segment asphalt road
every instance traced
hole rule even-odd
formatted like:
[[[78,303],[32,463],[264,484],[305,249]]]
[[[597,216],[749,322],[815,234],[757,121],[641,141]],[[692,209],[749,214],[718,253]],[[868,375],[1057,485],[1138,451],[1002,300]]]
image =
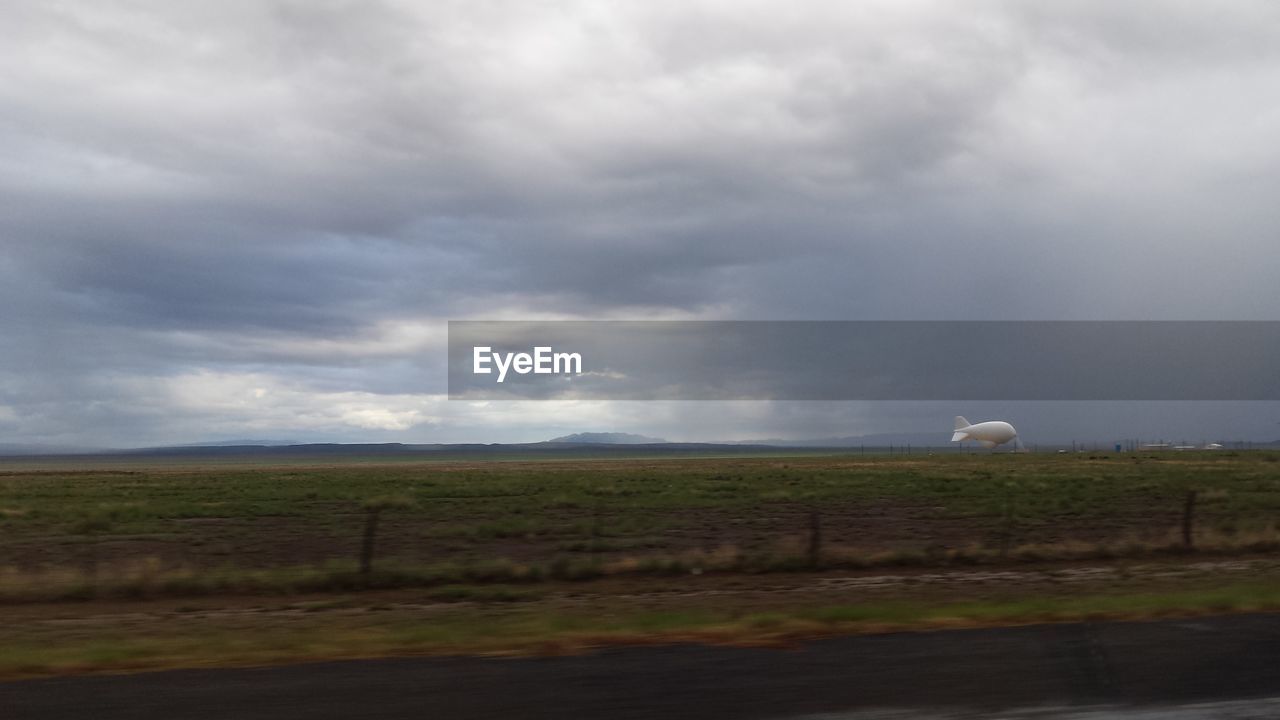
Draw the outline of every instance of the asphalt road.
[[[71,677],[0,684],[0,718],[15,720],[161,718],[207,719],[502,718],[713,718],[998,717],[1280,718],[1280,677],[1280,615],[1251,615],[1144,623],[1096,623],[853,637],[814,642],[795,650],[679,646],[622,648],[581,656],[527,659],[431,658],[336,662],[253,669],[185,670],[132,675]]]

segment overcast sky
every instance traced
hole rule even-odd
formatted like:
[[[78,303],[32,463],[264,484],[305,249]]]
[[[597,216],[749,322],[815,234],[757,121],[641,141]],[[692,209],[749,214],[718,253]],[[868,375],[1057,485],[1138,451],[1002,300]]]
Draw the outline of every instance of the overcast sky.
[[[579,430],[619,430],[690,440],[950,429],[952,414],[1007,416],[1047,438],[1085,437],[1090,413],[1102,412],[1106,434],[1280,438],[1280,411],[1271,403],[1110,406],[838,403],[469,403],[446,400],[445,341],[447,319],[1280,319],[1280,5],[1273,2],[665,2],[454,2],[16,0],[0,4],[0,442],[132,446],[239,438],[421,442],[537,440]]]

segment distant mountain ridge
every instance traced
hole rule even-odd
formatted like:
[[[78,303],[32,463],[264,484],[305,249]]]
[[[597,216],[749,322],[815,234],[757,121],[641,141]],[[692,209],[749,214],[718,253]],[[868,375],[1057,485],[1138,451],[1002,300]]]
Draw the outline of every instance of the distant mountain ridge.
[[[664,439],[630,433],[610,432],[581,432],[554,438],[546,442],[553,443],[606,444],[665,444],[670,442]]]
[[[774,446],[778,447],[851,448],[863,446],[870,447],[883,447],[893,445],[910,445],[924,447],[949,447],[950,431],[926,433],[883,433],[855,436],[828,437],[790,440],[777,438],[770,438],[741,441],[723,441],[718,444],[741,444]]]
[[[187,443],[167,447],[246,447],[255,446],[261,447],[284,446],[309,444],[293,440],[254,439],[249,438],[245,439],[238,439],[215,441],[207,441]]]
[[[949,447],[950,431],[925,433],[881,433],[864,435],[797,439],[770,438],[741,440],[716,440],[695,444],[737,446],[762,446],[804,448],[842,448],[904,446],[908,445],[924,447],[928,446]],[[547,443],[586,444],[683,444],[663,439],[630,433],[606,432],[582,432],[553,438]]]
[[[0,456],[16,456],[70,455],[100,452],[99,448],[83,446],[73,446],[12,443],[0,443]]]
[[[273,457],[294,459],[336,457],[418,456],[423,457],[469,457],[567,454],[574,457],[627,457],[639,455],[705,454],[709,452],[729,454],[747,454],[787,448],[802,452],[855,451],[860,447],[870,450],[909,446],[914,450],[939,449],[961,450],[958,446],[948,443],[946,434],[883,434],[798,440],[767,439],[751,441],[693,442],[671,442],[628,433],[577,433],[549,441],[522,443],[442,443],[420,444],[388,443],[309,443],[290,445],[193,445],[122,449],[91,448],[0,443],[0,462],[27,457],[127,458],[132,457]],[[1280,448],[1280,441],[1268,442],[1249,441],[1247,446],[1261,449]],[[1067,446],[1041,443],[1041,450]],[[622,435],[623,442],[607,439]],[[1226,443],[1226,448],[1231,450],[1236,443]]]

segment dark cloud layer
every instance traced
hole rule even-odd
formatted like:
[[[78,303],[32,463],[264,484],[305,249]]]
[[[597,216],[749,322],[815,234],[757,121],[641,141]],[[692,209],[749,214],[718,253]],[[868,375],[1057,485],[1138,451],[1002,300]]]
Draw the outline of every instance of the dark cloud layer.
[[[0,437],[14,441],[132,444],[260,435],[334,439],[530,439],[599,423],[674,437],[705,434],[706,421],[665,407],[600,404],[555,411],[524,406],[478,407],[444,401],[444,320],[451,318],[971,319],[1275,319],[1280,137],[1280,11],[1272,3],[927,3],[549,3],[243,2],[201,3],[118,2],[6,3],[0,11]],[[825,435],[875,430],[897,412],[851,405],[811,412]],[[796,411],[760,406],[725,431],[781,435]],[[1236,432],[1275,435],[1273,407],[1248,406]],[[1169,414],[1151,411],[1140,420],[1157,433]]]

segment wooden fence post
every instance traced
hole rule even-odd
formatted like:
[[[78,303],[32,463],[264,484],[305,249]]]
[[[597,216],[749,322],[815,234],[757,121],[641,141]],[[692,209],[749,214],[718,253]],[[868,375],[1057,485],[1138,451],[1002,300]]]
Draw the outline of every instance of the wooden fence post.
[[[1004,485],[1002,516],[1002,533],[1000,554],[1001,558],[1007,557],[1013,541],[1015,516],[1012,482],[1006,481]]]
[[[1182,522],[1182,538],[1184,548],[1190,549],[1194,548],[1193,535],[1194,513],[1197,496],[1197,490],[1189,490],[1186,496]]]
[[[815,509],[811,509],[809,517],[809,522],[810,528],[808,550],[808,562],[811,567],[816,568],[819,566],[821,558],[821,522],[819,512]]]
[[[371,575],[374,553],[374,548],[378,521],[382,508],[377,506],[367,508],[367,513],[360,559],[360,572],[366,583]]]

